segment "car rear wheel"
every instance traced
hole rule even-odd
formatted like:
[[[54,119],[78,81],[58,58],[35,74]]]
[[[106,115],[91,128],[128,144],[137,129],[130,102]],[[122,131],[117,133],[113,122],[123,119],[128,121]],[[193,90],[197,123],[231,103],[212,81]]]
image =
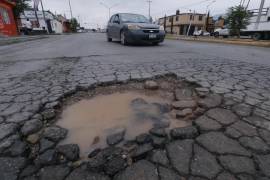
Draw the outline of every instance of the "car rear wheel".
[[[122,45],[127,45],[128,44],[126,40],[126,37],[124,31],[121,31],[120,37],[121,39],[120,38],[121,42]]]

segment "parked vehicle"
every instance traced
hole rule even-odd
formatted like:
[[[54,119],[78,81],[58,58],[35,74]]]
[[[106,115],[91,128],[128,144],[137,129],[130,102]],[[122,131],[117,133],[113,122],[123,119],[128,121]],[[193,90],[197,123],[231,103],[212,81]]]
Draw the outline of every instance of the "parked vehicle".
[[[121,13],[117,14],[116,14],[111,17],[107,27],[107,39],[110,43],[113,39],[120,40],[122,45],[126,45],[130,43],[152,43],[153,45],[157,45],[162,42],[164,41],[165,35],[164,27],[154,24],[150,23],[150,22],[145,16],[137,14]]]
[[[219,28],[214,31],[214,36],[216,37],[223,36],[221,37],[225,38],[229,37],[230,33],[230,30],[226,28]]]
[[[206,31],[200,30],[198,31],[196,31],[192,34],[195,36],[210,36],[210,33]]]
[[[250,20],[250,24],[247,27],[247,28],[241,31],[241,35],[251,36],[253,39],[258,40],[262,39],[267,40],[269,40],[270,38],[270,7],[268,8],[263,8],[261,12],[261,15],[258,20],[259,12],[259,10],[257,9],[253,10],[249,10],[250,14],[252,15]]]

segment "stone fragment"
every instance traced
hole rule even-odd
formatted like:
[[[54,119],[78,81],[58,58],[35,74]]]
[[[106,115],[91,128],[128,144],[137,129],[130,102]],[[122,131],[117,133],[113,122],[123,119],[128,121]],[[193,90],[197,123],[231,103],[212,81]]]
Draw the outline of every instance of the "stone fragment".
[[[149,132],[153,135],[155,136],[162,137],[166,137],[167,135],[165,128],[152,128]]]
[[[174,139],[190,139],[194,138],[199,135],[197,128],[194,126],[187,126],[189,127],[184,127],[172,129],[170,132],[171,137]]]
[[[55,109],[46,109],[43,113],[42,111],[42,116],[44,120],[49,121],[47,120],[52,120],[55,116],[56,114],[54,110]]]
[[[48,166],[41,169],[40,168],[39,175],[39,179],[42,180],[64,180],[67,175],[69,174],[70,170],[71,169],[67,166],[59,165],[55,166]]]
[[[222,101],[222,99],[220,95],[212,94],[210,95],[208,95],[204,98],[199,100],[198,103],[199,106],[205,108],[212,108],[216,107],[220,105]]]
[[[22,134],[25,136],[38,132],[42,127],[43,125],[41,121],[37,119],[35,119],[25,122],[21,129]]]
[[[10,157],[0,157],[0,179],[3,180],[16,180],[18,179],[18,175],[20,171],[24,166],[25,168],[26,163],[26,159],[21,157],[12,158]]]
[[[183,118],[187,116],[192,114],[193,110],[192,112],[192,109],[188,108],[185,109],[176,111],[176,118]]]
[[[233,154],[246,156],[250,156],[251,154],[236,141],[230,138],[229,138],[222,133],[220,132],[208,132],[210,133],[203,134],[198,137],[197,137],[196,141],[206,149],[210,151],[211,152],[221,154]]]
[[[194,123],[198,128],[200,132],[215,131],[217,131],[221,129],[222,127],[218,122],[211,119],[206,116],[202,116],[200,117],[194,121]]]
[[[40,147],[39,152],[42,153],[49,149],[54,147],[55,144],[56,143],[49,140],[43,138],[43,139],[40,140]]]
[[[112,131],[115,131],[111,134],[107,136],[107,144],[110,145],[115,145],[121,142],[124,138],[126,130],[125,128],[119,128]]]
[[[178,109],[194,108],[198,105],[197,104],[195,100],[179,100],[181,101],[176,101],[172,103],[173,108]]]
[[[52,141],[57,142],[58,142],[66,137],[67,133],[67,130],[59,127],[57,126],[52,126],[54,127],[49,127],[44,130],[43,137]]]
[[[142,159],[147,156],[147,155],[153,148],[152,144],[148,143],[147,144],[139,145],[132,154],[132,156],[131,154],[132,158],[137,159]]]
[[[182,179],[174,170],[170,169],[160,166],[159,165],[158,169],[160,180],[180,180]]]
[[[51,165],[55,163],[56,161],[55,151],[53,150],[49,150],[45,152],[37,157],[34,162],[35,162],[36,165]]]
[[[151,161],[152,162],[156,164],[163,165],[163,166],[167,166],[169,165],[169,161],[167,156],[166,151],[162,150],[154,150],[151,155],[150,157]]]
[[[117,156],[114,156],[105,163],[104,168],[105,173],[111,176],[114,175],[122,170],[124,170],[127,166],[127,162],[125,158],[122,157],[124,156],[119,155],[115,155]]]
[[[114,177],[114,180],[159,180],[158,175],[156,167],[151,163],[150,162],[145,160],[140,160],[142,161],[139,161],[130,166],[123,171],[118,174]]]
[[[173,167],[182,175],[188,175],[189,173],[189,166],[192,155],[193,147],[192,149],[193,144],[193,140],[177,140],[179,141],[174,141],[170,143],[166,146],[166,148],[168,155],[170,161]]]
[[[58,153],[65,156],[68,160],[73,161],[75,161],[79,159],[80,153],[80,149],[78,145],[76,144],[67,144],[65,145],[60,145],[56,147],[56,149],[57,153]]]
[[[36,144],[39,140],[40,138],[39,134],[31,134],[33,135],[29,135],[26,140],[28,140],[26,141],[32,144]]]
[[[159,87],[157,83],[158,82],[152,81],[146,81],[144,85],[145,90],[146,89],[153,90],[157,90]]]
[[[222,169],[216,160],[215,156],[205,150],[197,145],[194,145],[194,155],[192,159],[191,166],[191,174],[195,176],[205,177],[209,179],[216,177],[216,176]]]
[[[152,144],[154,148],[164,148],[164,147],[168,141],[168,139],[164,137],[160,137],[154,136],[152,138]]]
[[[248,149],[252,150],[253,151],[258,153],[262,153],[265,154],[270,152],[270,148],[269,147],[263,140],[258,137],[241,137],[239,140],[240,144],[247,148]]]
[[[142,144],[149,143],[152,141],[151,135],[147,134],[141,134],[136,137],[136,141],[138,144]]]
[[[262,173],[267,176],[270,177],[270,156],[269,154],[267,155],[261,155],[255,156],[256,163],[257,163]]]
[[[225,109],[217,108],[214,109],[212,109],[207,112],[206,115],[211,118],[215,120],[224,125],[228,125],[233,123],[237,121],[238,120],[240,119],[233,113],[229,110]]]
[[[226,155],[224,156],[220,156],[219,159],[224,168],[236,174],[241,173],[251,174],[251,175],[255,174],[255,166],[252,160],[252,159],[246,157],[240,156],[230,155]]]
[[[102,174],[97,174],[99,173],[92,172],[88,170],[83,166],[79,166],[81,167],[77,168],[70,173],[67,177],[66,180],[109,180],[111,179],[107,176]]]

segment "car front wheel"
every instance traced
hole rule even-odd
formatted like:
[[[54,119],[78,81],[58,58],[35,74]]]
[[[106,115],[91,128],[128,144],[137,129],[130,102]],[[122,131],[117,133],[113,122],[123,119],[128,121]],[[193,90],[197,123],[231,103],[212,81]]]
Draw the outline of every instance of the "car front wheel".
[[[127,41],[126,40],[126,36],[123,30],[122,32],[121,30],[120,39],[121,37],[120,41],[121,39],[121,44],[124,45],[128,45]]]

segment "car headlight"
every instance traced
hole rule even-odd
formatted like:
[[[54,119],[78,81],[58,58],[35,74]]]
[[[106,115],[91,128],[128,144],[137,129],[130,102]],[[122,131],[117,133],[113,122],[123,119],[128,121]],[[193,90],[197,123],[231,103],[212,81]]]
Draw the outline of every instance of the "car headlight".
[[[136,25],[128,25],[128,29],[131,30],[137,30],[141,29],[140,26]]]
[[[159,30],[164,31],[164,27],[162,25],[161,27],[160,25]]]

